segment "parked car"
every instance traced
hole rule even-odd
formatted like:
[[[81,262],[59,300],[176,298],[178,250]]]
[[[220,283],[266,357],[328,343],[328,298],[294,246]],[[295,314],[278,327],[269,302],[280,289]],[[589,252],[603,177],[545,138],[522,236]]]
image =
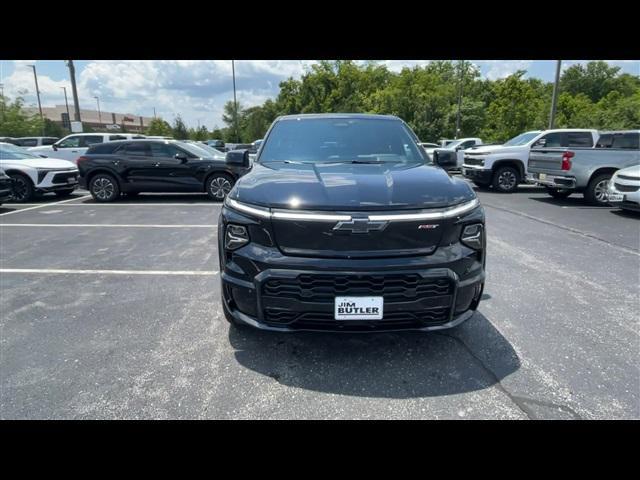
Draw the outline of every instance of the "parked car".
[[[473,148],[465,151],[462,172],[465,177],[473,181],[478,187],[485,188],[492,186],[496,191],[504,193],[511,193],[517,190],[519,184],[527,181],[527,166],[531,147],[545,145],[561,147],[593,147],[599,136],[598,130],[574,129],[556,129],[543,131],[531,131],[520,134],[501,145],[490,145]]]
[[[420,144],[425,150],[429,156],[430,157],[432,157],[433,153],[433,151],[437,148],[441,148],[441,145],[434,143],[420,143]]]
[[[8,176],[14,180],[13,193],[13,199],[17,202],[28,202],[38,193],[54,192],[59,196],[69,196],[78,186],[78,169],[73,163],[66,160],[49,158],[44,158],[20,147],[7,143],[0,143],[0,166]]]
[[[0,137],[0,143],[5,143],[16,144],[16,138],[10,137]]]
[[[115,141],[91,146],[85,154],[78,159],[81,186],[89,190],[94,199],[99,202],[110,202],[118,199],[121,193],[128,195],[134,195],[141,192],[206,192],[213,200],[223,200],[239,177],[247,171],[244,167],[230,165],[217,153],[210,152],[207,146],[172,140],[144,140]]]
[[[619,170],[615,172],[609,184],[608,193],[608,200],[611,205],[618,207],[624,210],[630,210],[640,212],[640,165],[637,165]]]
[[[27,148],[28,147],[44,146],[51,145],[58,141],[60,139],[57,137],[20,137],[9,143],[14,143],[15,145]]]
[[[4,170],[0,167],[0,206],[2,203],[12,199],[13,191],[13,179],[6,174]]]
[[[451,165],[448,170],[459,170],[463,166],[464,156],[466,150],[484,144],[480,138],[464,138],[449,142],[445,147],[435,148],[431,151],[431,156],[437,155],[440,159],[448,165]],[[446,157],[455,157],[455,163],[452,161],[447,159]]]
[[[204,142],[211,147],[216,149],[223,153],[226,153],[227,149],[226,150],[225,143],[221,140],[215,139],[211,139]]]
[[[32,153],[43,154],[47,156],[68,160],[75,163],[78,157],[84,154],[90,146],[94,144],[127,139],[146,138],[142,135],[126,133],[76,133],[65,137],[51,145],[28,148]]]
[[[452,327],[471,317],[480,302],[485,278],[484,212],[472,188],[465,180],[450,177],[443,169],[431,163],[411,129],[396,116],[352,114],[319,114],[278,117],[270,128],[256,162],[248,174],[240,178],[225,201],[218,223],[223,312],[230,322],[275,331],[314,330],[359,331],[417,329],[434,330]],[[227,163],[249,167],[248,151],[229,151]]]
[[[548,142],[543,146],[533,146],[529,158],[529,169],[535,182],[546,187],[549,194],[555,198],[565,198],[575,192],[583,194],[586,201],[593,205],[608,205],[608,195],[609,183],[612,177],[617,170],[640,164],[640,130],[616,132],[602,132],[601,136],[612,135],[612,145],[604,147],[599,139],[595,148],[583,147],[559,147],[554,144],[550,147]]]

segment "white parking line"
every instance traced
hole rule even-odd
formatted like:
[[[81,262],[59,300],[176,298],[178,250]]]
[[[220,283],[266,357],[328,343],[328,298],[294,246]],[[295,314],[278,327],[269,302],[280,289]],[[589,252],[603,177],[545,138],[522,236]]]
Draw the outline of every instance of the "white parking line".
[[[0,227],[47,227],[45,228],[54,227],[72,227],[91,228],[95,227],[116,228],[217,228],[217,225],[183,225],[177,224],[173,225],[143,224],[38,224],[16,223],[8,224],[0,223]]]
[[[2,213],[0,216],[4,216],[12,214],[19,213],[45,207],[51,207],[49,206],[59,205],[83,199],[90,197],[90,195],[85,195],[85,196],[68,199],[57,202],[47,203],[27,208],[14,210],[9,212]],[[16,204],[17,207],[21,204]]]
[[[78,269],[9,269],[0,269],[0,273],[28,273],[60,274],[87,274],[110,275],[174,275],[197,276],[213,276],[219,273],[218,271],[174,271],[152,270],[100,270]]]

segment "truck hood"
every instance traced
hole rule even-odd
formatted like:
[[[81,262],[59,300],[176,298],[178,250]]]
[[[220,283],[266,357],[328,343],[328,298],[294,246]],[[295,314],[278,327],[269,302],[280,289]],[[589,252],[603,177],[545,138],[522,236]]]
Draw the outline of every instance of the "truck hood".
[[[634,177],[640,179],[640,165],[637,165],[633,166],[618,170],[615,175],[622,175],[630,177]]]
[[[52,152],[55,150],[49,145],[42,145],[44,146],[30,147],[25,150],[27,150],[33,152]]]
[[[518,152],[527,151],[530,147],[530,145],[513,146],[495,145],[482,145],[484,146],[473,147],[466,150],[465,153],[479,154],[492,153],[499,153]]]
[[[398,163],[366,164],[315,163],[311,164],[289,164],[282,162],[271,162],[267,164],[254,163],[252,171],[240,179],[230,193],[230,198],[245,203],[274,208],[311,210],[396,210],[446,207],[471,200],[476,196],[466,181],[453,178],[440,168],[431,165]]]
[[[26,167],[42,169],[73,169],[77,168],[75,164],[66,160],[47,158],[40,159],[0,160],[0,167],[7,169],[10,166],[14,166],[18,168],[22,167]]]

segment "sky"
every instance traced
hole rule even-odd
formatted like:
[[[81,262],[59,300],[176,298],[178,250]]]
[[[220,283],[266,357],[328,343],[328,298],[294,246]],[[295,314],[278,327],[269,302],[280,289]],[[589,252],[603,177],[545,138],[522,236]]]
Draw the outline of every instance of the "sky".
[[[101,110],[153,117],[155,107],[156,114],[171,123],[179,113],[189,128],[204,124],[209,129],[223,127],[222,114],[224,103],[233,99],[232,66],[229,60],[193,61],[178,60],[128,61],[107,60],[101,61],[74,61],[80,106],[85,109],[97,109],[95,96],[99,97]],[[62,87],[67,87],[70,104],[72,103],[69,73],[64,60],[0,60],[0,82],[3,86],[4,95],[12,99],[21,91],[27,91],[22,95],[27,106],[37,106],[33,73],[30,64],[36,64],[42,106],[64,105],[64,93]],[[266,99],[277,97],[280,82],[290,77],[299,78],[316,61],[308,60],[235,60],[237,99],[244,107],[262,104]],[[527,70],[526,76],[553,82],[556,60],[473,60],[483,78],[494,80],[508,76],[518,70]],[[640,76],[640,60],[607,61],[624,72]],[[398,72],[404,67],[428,64],[428,60],[388,60],[379,62]],[[574,64],[588,62],[576,60],[563,60],[563,70]]]

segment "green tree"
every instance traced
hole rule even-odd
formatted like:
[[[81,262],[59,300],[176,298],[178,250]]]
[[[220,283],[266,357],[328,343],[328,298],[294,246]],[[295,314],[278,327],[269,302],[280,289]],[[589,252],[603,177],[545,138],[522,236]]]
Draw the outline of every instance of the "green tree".
[[[486,121],[482,132],[483,140],[488,141],[505,141],[525,131],[537,128],[545,128],[540,123],[539,111],[544,108],[544,102],[536,93],[534,85],[530,82],[523,80],[524,71],[519,71],[506,78],[496,81],[494,85],[495,99],[489,104],[486,114]]]
[[[172,129],[172,135],[174,139],[181,140],[185,140],[189,138],[189,133],[187,128],[180,115],[176,115]]]
[[[16,97],[13,102],[10,102],[7,97],[0,97],[0,135],[11,137],[36,136],[42,135],[43,127],[42,121],[38,115],[30,115],[24,112],[24,99],[20,96]]]
[[[227,139],[224,141],[235,142],[239,141],[240,132],[239,131],[239,121],[241,113],[243,109],[239,101],[235,105],[233,101],[228,101],[224,106],[223,115],[222,117],[223,121],[227,126]]]
[[[151,120],[148,127],[145,132],[146,135],[155,136],[172,136],[173,132],[171,126],[165,121],[158,117]]]
[[[611,92],[620,88],[627,88],[632,87],[633,81],[626,76],[622,77],[619,75],[620,67],[614,66],[610,66],[607,62],[601,61],[591,61],[584,66],[580,64],[573,65],[566,69],[562,75],[560,85],[561,91],[566,92],[572,95],[583,94],[590,98],[592,102],[597,102]],[[626,93],[631,94],[628,90]]]

